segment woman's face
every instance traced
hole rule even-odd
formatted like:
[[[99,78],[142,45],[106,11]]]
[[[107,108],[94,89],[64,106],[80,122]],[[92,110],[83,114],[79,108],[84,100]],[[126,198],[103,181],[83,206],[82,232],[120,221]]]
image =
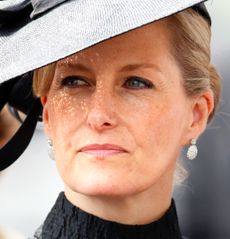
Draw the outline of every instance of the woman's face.
[[[175,60],[170,53],[171,49],[170,42],[170,34],[163,22],[157,22],[103,42],[58,62],[52,84],[48,95],[42,99],[44,106],[43,114],[46,132],[53,142],[55,159],[61,175],[67,187],[74,191],[89,195],[131,195],[150,190],[163,178],[172,178],[176,160],[183,145],[188,139],[187,135],[193,115],[191,99],[186,96],[182,85],[183,81],[180,70]]]

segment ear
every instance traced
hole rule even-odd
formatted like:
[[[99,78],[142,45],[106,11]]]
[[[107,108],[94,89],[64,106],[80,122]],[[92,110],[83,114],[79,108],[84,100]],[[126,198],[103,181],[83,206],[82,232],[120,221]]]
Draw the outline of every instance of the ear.
[[[213,92],[210,90],[204,92],[200,95],[192,99],[192,112],[190,121],[188,126],[189,126],[185,144],[190,144],[191,140],[194,139],[198,139],[199,137],[203,132],[206,128],[208,121],[209,116],[212,111],[213,111],[214,107],[214,99]]]
[[[52,139],[51,128],[50,129],[49,113],[48,109],[47,96],[43,96],[45,97],[41,97],[41,103],[43,107],[43,111],[42,116],[43,120],[44,128],[45,133],[49,139]]]

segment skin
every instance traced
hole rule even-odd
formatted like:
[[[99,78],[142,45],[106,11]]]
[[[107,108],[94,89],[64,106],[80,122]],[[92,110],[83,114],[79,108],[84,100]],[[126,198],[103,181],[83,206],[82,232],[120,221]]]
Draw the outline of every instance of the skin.
[[[192,138],[197,138],[206,127],[208,116],[213,107],[213,94],[209,91],[191,99],[186,95],[182,85],[183,80],[180,69],[176,61],[170,53],[170,44],[171,34],[164,21],[159,21],[114,38],[94,46],[58,62],[56,68],[54,77],[48,94],[41,99],[44,107],[43,116],[46,134],[53,142],[56,165],[65,184],[65,193],[70,202],[88,212],[105,219],[127,224],[145,224],[160,218],[170,206],[173,177],[176,161],[183,146],[189,143]],[[90,154],[77,151],[84,146],[95,143],[100,144],[114,144],[123,147],[126,151],[110,155]],[[149,84],[142,82],[142,78],[148,80]],[[75,78],[66,78],[70,76],[75,76]]]

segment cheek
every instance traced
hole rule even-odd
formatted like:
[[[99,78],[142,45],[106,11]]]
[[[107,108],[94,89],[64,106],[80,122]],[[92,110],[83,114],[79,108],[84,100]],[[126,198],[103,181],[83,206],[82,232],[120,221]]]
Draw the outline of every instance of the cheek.
[[[47,103],[49,104],[48,107],[50,127],[52,132],[53,140],[57,142],[61,140],[65,142],[66,137],[70,137],[71,135],[82,123],[87,114],[88,110],[87,106],[86,101],[87,100],[82,97],[81,99],[76,99],[76,97],[72,97],[68,94],[64,92],[60,92],[54,96],[49,98]]]
[[[162,155],[164,155],[164,151],[175,154],[181,147],[181,140],[183,137],[184,128],[185,110],[186,108],[184,104],[178,105],[178,102],[173,102],[173,100],[169,100],[161,104],[156,104],[148,105],[144,106],[138,110],[136,110],[136,115],[132,117],[133,122],[132,124],[137,126],[132,128],[134,129],[138,146],[145,149],[150,154],[156,153],[156,151]]]

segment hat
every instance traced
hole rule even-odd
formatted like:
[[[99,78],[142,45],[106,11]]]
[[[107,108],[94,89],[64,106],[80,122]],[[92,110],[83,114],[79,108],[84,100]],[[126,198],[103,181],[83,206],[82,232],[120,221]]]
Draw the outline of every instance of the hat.
[[[38,117],[41,113],[41,106],[38,100],[33,99],[31,87],[31,84],[27,84],[25,79],[32,78],[31,72],[36,69],[56,61],[108,39],[155,21],[171,15],[191,7],[207,20],[210,25],[211,20],[205,6],[201,0],[121,0],[22,0],[6,0],[0,2],[0,110],[6,102],[17,102],[12,105],[25,110],[28,116],[22,126],[16,134],[6,146],[0,150],[0,170],[4,169],[17,159],[27,146],[32,136],[36,123]],[[23,91],[28,93],[25,95],[15,93]],[[25,73],[27,77],[20,77]],[[30,100],[31,104],[24,103]],[[18,139],[13,138],[18,135]],[[18,100],[13,99],[17,96]]]

